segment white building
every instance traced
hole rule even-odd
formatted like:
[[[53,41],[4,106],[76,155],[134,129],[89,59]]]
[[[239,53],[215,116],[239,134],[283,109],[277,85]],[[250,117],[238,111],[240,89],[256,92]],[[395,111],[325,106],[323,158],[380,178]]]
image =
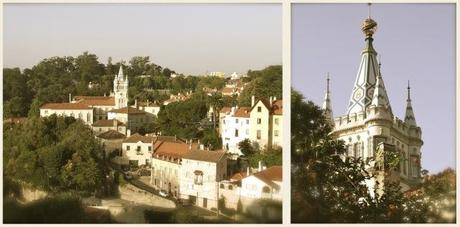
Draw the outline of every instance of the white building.
[[[240,193],[242,197],[257,199],[268,199],[273,200],[282,201],[282,166],[271,166],[273,167],[261,169],[257,172],[249,175],[245,177],[241,180],[241,186]]]
[[[243,155],[239,148],[239,143],[245,139],[249,139],[250,121],[250,107],[240,107],[236,106],[231,108],[231,111],[226,114],[223,118],[222,123],[222,135],[221,133],[222,140],[222,144],[224,148],[229,154],[239,156]]]
[[[180,187],[180,170],[183,163],[183,156],[187,154],[193,150],[197,149],[198,145],[190,142],[185,142],[181,140],[159,140],[155,142],[154,153],[152,157],[151,179],[151,183],[155,189],[159,190],[163,190],[167,192],[176,198],[178,198],[181,190]]]
[[[250,112],[250,132],[249,136],[250,140],[258,143],[261,148],[265,147],[270,148],[274,146],[281,146],[283,141],[282,124],[282,100],[279,100],[275,97],[270,97],[269,101],[261,99],[256,102],[254,97],[252,97],[252,106]]]
[[[125,107],[123,108],[111,110],[108,113],[108,119],[111,120],[118,120],[127,126],[125,127],[133,132],[136,132],[145,124],[151,120],[146,112],[142,110],[131,107]]]
[[[99,120],[93,123],[91,126],[94,132],[98,135],[102,133],[106,132],[110,130],[113,130],[123,134],[126,135],[126,126],[124,123],[114,119],[110,120]]]
[[[153,145],[155,138],[151,136],[143,136],[136,133],[135,135],[129,136],[123,141],[122,148],[122,159],[126,161],[131,165],[137,166],[146,165],[150,165],[151,159],[153,152]]]
[[[390,149],[395,149],[402,157],[397,176],[404,191],[421,182],[420,168],[421,153],[420,149],[423,144],[421,137],[421,128],[417,126],[411,102],[410,89],[408,85],[406,111],[404,121],[393,115],[391,107],[384,84],[380,64],[377,60],[377,53],[373,46],[373,36],[377,23],[370,18],[364,21],[362,29],[366,37],[365,42],[365,47],[361,54],[361,61],[353,89],[351,95],[346,115],[333,118],[332,113],[332,107],[330,98],[329,79],[323,108],[327,118],[331,120],[334,127],[332,134],[336,138],[345,142],[348,150],[347,156],[367,160],[373,158],[380,161],[382,154]],[[384,177],[381,173],[380,185],[383,187]],[[368,187],[373,187],[374,182],[368,182]],[[376,165],[369,168],[379,171]]]
[[[58,116],[62,116],[73,117],[81,120],[87,124],[92,124],[93,122],[93,116],[94,112],[93,108],[90,107],[86,105],[78,103],[47,103],[40,107],[40,116],[43,117],[47,117],[53,114],[55,114]]]
[[[227,178],[227,159],[224,151],[213,151],[195,150],[183,156],[182,165],[180,172],[180,198],[189,201],[193,204],[208,209],[217,208],[218,202],[219,186],[219,182]]]

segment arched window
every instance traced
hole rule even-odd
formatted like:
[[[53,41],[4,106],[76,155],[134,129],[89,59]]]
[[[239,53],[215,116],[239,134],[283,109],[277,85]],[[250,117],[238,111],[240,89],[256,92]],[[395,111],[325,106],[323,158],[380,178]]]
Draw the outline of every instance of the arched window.
[[[78,114],[78,118],[81,119],[83,118],[83,116],[81,112]]]

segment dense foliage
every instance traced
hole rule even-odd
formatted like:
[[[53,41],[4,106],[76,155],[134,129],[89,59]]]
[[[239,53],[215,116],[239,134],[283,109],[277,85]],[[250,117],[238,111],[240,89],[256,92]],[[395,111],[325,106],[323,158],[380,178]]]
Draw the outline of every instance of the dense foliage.
[[[54,192],[61,191],[77,191],[89,193],[96,192],[104,182],[103,148],[99,142],[94,137],[90,128],[82,122],[70,117],[57,117],[53,115],[47,118],[38,118],[34,117],[21,124],[15,124],[5,123],[3,138],[4,143],[3,158],[4,174],[12,178],[24,181],[30,183],[35,187],[48,191]]]
[[[293,90],[291,98],[291,124],[292,132],[291,136],[292,186],[292,219],[294,223],[305,222],[343,222],[360,223],[364,222],[371,223],[426,222],[426,213],[428,208],[419,195],[406,195],[401,192],[398,183],[386,183],[383,187],[384,194],[380,196],[371,196],[371,194],[378,195],[377,191],[369,190],[363,182],[375,176],[367,171],[365,166],[366,162],[360,159],[348,158],[343,159],[342,155],[346,151],[343,142],[335,140],[328,135],[331,129],[319,107],[310,102],[305,102],[303,96]],[[389,171],[396,166],[388,166]]]
[[[271,96],[274,96],[281,100],[282,96],[282,66],[278,65],[274,65],[265,68],[261,70],[252,71],[248,71],[247,78],[244,78],[243,81],[249,81],[249,83],[238,98],[239,106],[251,106],[251,97],[254,95],[257,99],[264,98],[266,99]]]

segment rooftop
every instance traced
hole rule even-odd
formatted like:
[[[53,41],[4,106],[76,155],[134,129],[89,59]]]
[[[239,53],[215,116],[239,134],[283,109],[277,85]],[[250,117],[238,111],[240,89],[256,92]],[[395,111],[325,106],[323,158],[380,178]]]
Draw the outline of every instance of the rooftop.
[[[217,163],[219,161],[225,156],[225,152],[220,150],[218,151],[214,151],[198,150],[194,150],[183,156],[185,157],[182,158],[186,159],[202,161],[211,162]]]

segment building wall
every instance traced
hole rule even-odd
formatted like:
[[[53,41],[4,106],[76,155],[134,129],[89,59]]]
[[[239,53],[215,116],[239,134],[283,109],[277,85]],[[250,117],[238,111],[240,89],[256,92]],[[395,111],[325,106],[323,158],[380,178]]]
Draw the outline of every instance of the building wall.
[[[110,106],[92,106],[94,109],[94,121],[103,120],[108,118],[107,114],[109,114],[107,113],[115,108],[116,107],[112,105]]]
[[[146,116],[146,114],[133,114],[119,113],[109,112],[108,115],[108,120],[116,119],[117,120],[124,123],[127,127],[127,129],[130,129],[132,133],[134,133],[138,131],[140,127],[142,127],[146,122],[147,124],[148,120]]]
[[[273,136],[272,142],[273,146],[278,146],[282,147],[283,141],[283,116],[281,115],[273,115],[272,118],[272,138]]]
[[[180,198],[188,200],[196,200],[195,204],[208,209],[217,208],[219,180],[220,181],[226,178],[227,166],[227,162],[224,157],[220,162],[216,163],[211,162],[199,161],[187,159],[183,159],[182,166],[180,172]],[[203,173],[202,177],[196,175],[194,171],[200,171]]]
[[[126,158],[131,161],[137,161],[138,165],[138,166],[143,165],[150,164],[152,155],[153,145],[150,143],[143,143],[140,141],[136,143],[123,143],[122,148],[122,156]]]
[[[223,149],[232,154],[241,155],[242,154],[239,148],[239,143],[245,139],[249,139],[250,129],[250,118],[235,117],[231,115],[226,115],[222,122],[223,123],[222,128],[222,141]]]
[[[282,201],[282,191],[281,182],[277,182],[275,183],[279,186],[279,190],[277,190],[256,177],[252,175],[251,176],[244,178],[241,183],[241,187],[240,192],[242,197],[252,198],[257,199],[269,199]],[[264,192],[264,187],[265,188],[267,188],[265,190],[270,190]]]
[[[267,145],[271,145],[271,140],[270,135],[271,137],[270,124],[270,116],[269,111],[261,101],[258,101],[252,109],[250,115],[250,140],[257,142],[260,146],[262,148]]]
[[[180,193],[180,186],[179,184],[180,180],[180,176],[179,174],[181,165],[180,164],[180,160],[175,161],[177,162],[164,160],[154,157],[152,160],[152,172],[151,183],[155,189],[164,190],[171,194],[175,197],[178,197]]]
[[[102,133],[110,130],[114,130],[119,132],[125,135],[126,135],[126,126],[119,126],[117,127],[113,126],[105,127],[100,127],[92,126],[92,128],[96,135],[98,135]]]
[[[43,117],[47,117],[53,114],[55,114],[59,116],[71,116],[77,119],[80,119],[87,124],[91,125],[93,122],[93,109],[40,109],[40,116]]]

